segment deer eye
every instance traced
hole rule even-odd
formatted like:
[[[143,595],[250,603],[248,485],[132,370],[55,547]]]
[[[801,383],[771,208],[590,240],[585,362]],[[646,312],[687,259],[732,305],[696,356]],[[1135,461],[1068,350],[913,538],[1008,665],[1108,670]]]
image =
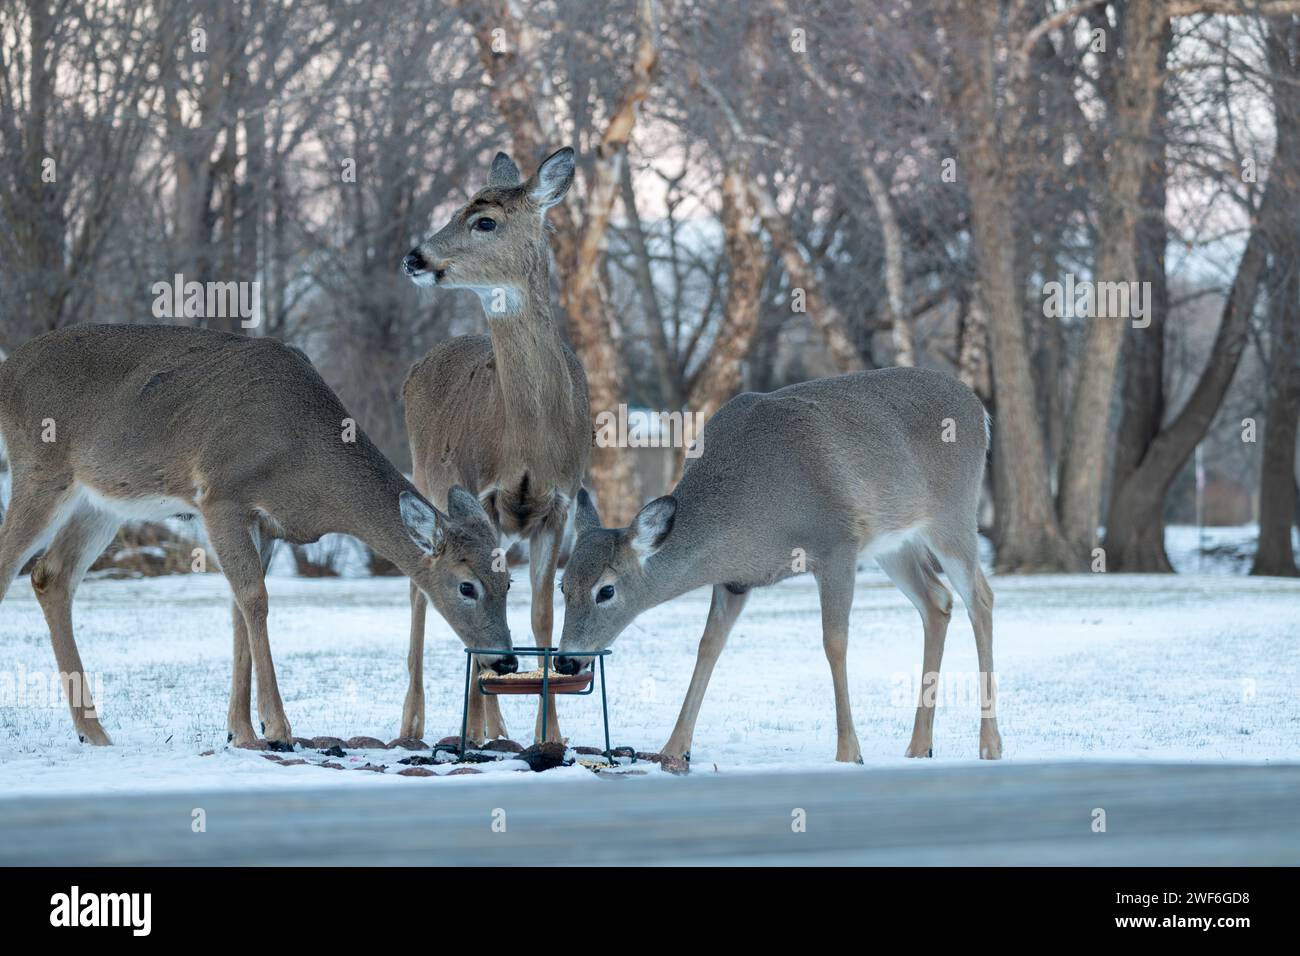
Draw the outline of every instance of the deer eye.
[[[461,582],[459,586],[459,592],[462,596],[473,599],[478,595],[475,586],[469,582]]]
[[[615,594],[615,589],[613,585],[605,585],[598,590],[596,597],[596,603],[603,603],[612,599]]]
[[[477,220],[474,225],[474,229],[485,232],[490,232],[495,230],[497,224],[495,220],[489,217],[484,217]]]

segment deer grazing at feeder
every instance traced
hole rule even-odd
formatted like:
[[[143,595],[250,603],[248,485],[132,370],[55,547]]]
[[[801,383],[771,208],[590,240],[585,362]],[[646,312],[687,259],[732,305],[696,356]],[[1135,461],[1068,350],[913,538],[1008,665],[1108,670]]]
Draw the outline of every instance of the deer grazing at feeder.
[[[1002,745],[996,722],[992,651],[992,592],[978,563],[976,514],[988,442],[988,420],[980,400],[960,382],[934,370],[889,368],[809,381],[766,394],[744,393],[728,401],[705,424],[702,455],[689,459],[673,493],[645,504],[627,529],[604,529],[586,492],[579,494],[576,517],[577,537],[562,580],[566,608],[557,671],[575,673],[590,660],[582,655],[608,647],[641,612],[703,585],[712,585],[712,601],[689,688],[664,754],[688,757],[696,722],[713,667],[751,591],[807,570],[817,581],[821,607],[823,646],[830,664],[835,699],[838,761],[861,761],[849,700],[846,659],[857,556],[866,550],[919,611],[924,628],[923,681],[908,756],[932,756],[934,695],[953,598],[938,576],[941,569],[964,600],[974,631],[981,681],[980,757],[998,760]]]
[[[461,485],[477,496],[506,545],[511,538],[528,540],[532,631],[536,646],[552,646],[554,578],[570,505],[579,488],[591,454],[592,432],[584,368],[564,341],[550,309],[546,211],[562,200],[574,177],[574,151],[566,147],[549,156],[525,182],[510,157],[498,152],[491,165],[488,183],[437,232],[416,246],[403,260],[403,271],[419,286],[473,290],[481,300],[490,334],[458,336],[437,346],[412,367],[403,389],[415,484],[432,502],[441,503],[452,486]],[[423,676],[425,596],[412,586],[409,680],[400,736],[421,736],[426,721]],[[471,694],[468,736],[479,740],[506,735],[496,697]],[[553,694],[540,703],[535,736],[541,736],[542,707],[547,708],[547,736],[560,739]]]
[[[434,508],[364,435],[303,353],[274,340],[177,326],[68,326],[19,346],[0,367],[0,431],[7,444],[14,479],[10,507],[0,527],[0,600],[26,561],[43,551],[30,576],[48,625],[59,672],[78,736],[94,745],[110,744],[92,700],[72,629],[71,606],[79,582],[125,521],[200,517],[233,595],[234,665],[227,726],[230,740],[243,747],[256,742],[249,711],[251,670],[256,666],[258,711],[270,747],[291,750],[293,739],[276,681],[267,628],[268,597],[264,579],[276,539],[307,544],[332,531],[354,535],[397,566],[432,601],[463,641],[501,650],[486,662],[503,674],[517,669],[505,615],[508,575],[492,568],[495,531],[475,498],[460,488],[450,491],[447,514]],[[462,597],[467,584],[480,595],[473,603]]]

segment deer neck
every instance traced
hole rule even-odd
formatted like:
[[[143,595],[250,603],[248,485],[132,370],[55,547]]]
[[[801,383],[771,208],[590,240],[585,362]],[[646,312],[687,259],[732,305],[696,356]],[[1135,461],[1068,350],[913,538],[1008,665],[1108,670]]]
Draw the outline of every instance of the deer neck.
[[[549,299],[549,272],[544,247],[529,264],[520,286],[480,292],[493,344],[495,373],[504,406],[506,435],[529,447],[546,433],[564,426],[573,415],[573,386],[559,328],[551,313]]]
[[[400,504],[397,495],[383,497],[383,511],[373,514],[365,529],[353,534],[362,540],[376,553],[394,564],[403,575],[418,583],[426,569],[425,552],[416,546],[400,517]],[[411,486],[410,490],[414,495],[419,493]]]
[[[413,541],[401,517],[400,496],[404,492],[424,497],[364,436],[359,436],[355,454],[341,463],[337,455],[331,455],[329,473],[332,477],[320,490],[319,496],[328,513],[338,516],[340,527],[329,529],[340,531],[361,540],[376,553],[390,561],[406,576],[416,580],[424,567],[425,554]]]
[[[710,515],[696,512],[690,499],[680,495],[680,485],[673,493],[679,502],[672,529],[662,548],[644,561],[643,570],[650,582],[648,607],[656,606],[704,585],[726,584],[743,580],[746,576],[744,568],[737,566],[738,550],[734,541],[715,527],[710,531]]]

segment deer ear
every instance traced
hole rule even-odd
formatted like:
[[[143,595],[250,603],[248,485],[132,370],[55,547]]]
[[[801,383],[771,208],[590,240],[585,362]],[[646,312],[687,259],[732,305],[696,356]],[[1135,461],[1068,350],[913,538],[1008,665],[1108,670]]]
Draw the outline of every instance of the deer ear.
[[[577,496],[575,520],[575,531],[579,535],[587,531],[602,528],[602,523],[594,502],[586,488],[580,488]]]
[[[663,496],[648,503],[636,515],[628,529],[628,542],[642,563],[660,549],[672,529],[678,502],[671,496]]]
[[[403,522],[412,541],[426,554],[434,554],[441,550],[444,542],[444,533],[441,525],[445,519],[433,506],[410,492],[403,492],[399,497],[400,512]]]
[[[543,212],[558,203],[563,197],[573,181],[575,167],[574,150],[569,147],[564,147],[545,159],[528,182],[528,194],[530,199]]]
[[[455,485],[448,491],[448,513],[451,518],[459,522],[476,521],[491,525],[491,520],[478,498],[461,486]]]
[[[497,152],[491,164],[488,185],[492,187],[508,187],[520,185],[521,175],[517,166],[511,158],[504,152]]]

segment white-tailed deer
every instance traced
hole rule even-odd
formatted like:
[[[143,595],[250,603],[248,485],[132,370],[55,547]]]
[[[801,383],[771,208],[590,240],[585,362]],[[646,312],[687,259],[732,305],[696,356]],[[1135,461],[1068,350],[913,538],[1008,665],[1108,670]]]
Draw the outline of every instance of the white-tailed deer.
[[[511,158],[499,152],[492,163],[488,183],[435,234],[421,242],[404,260],[403,269],[417,285],[476,291],[481,300],[491,334],[461,336],[440,344],[413,367],[403,389],[415,485],[434,502],[442,502],[452,486],[462,485],[477,496],[503,536],[529,540],[532,632],[537,646],[552,646],[554,577],[570,504],[579,488],[591,454],[592,432],[585,375],[581,364],[563,340],[550,310],[545,211],[560,201],[574,178],[574,152],[566,147],[549,156],[525,183]],[[421,736],[425,721],[423,662],[425,601],[419,589],[411,588],[410,682],[401,725],[402,736]],[[506,735],[496,698],[472,694],[468,735],[477,739]],[[540,736],[541,706],[548,708],[548,737],[560,739],[554,696],[540,704],[536,734]]]
[[[124,521],[200,515],[234,597],[234,668],[227,726],[232,739],[241,746],[256,741],[249,713],[251,666],[256,666],[259,714],[269,743],[278,750],[293,746],[269,651],[265,573],[276,538],[305,544],[330,531],[351,534],[394,563],[427,595],[465,641],[503,651],[493,662],[504,672],[515,668],[505,613],[508,574],[492,570],[495,531],[475,498],[461,489],[450,495],[447,515],[433,508],[349,419],[346,410],[303,353],[276,341],[205,330],[156,326],[80,326],[47,333],[19,347],[0,368],[0,430],[7,443],[14,478],[10,508],[0,529],[0,600],[27,559],[44,550],[30,577],[49,627],[57,664],[79,737],[94,744],[110,744],[94,709],[72,628],[71,605],[78,583]]]
[[[664,753],[688,757],[696,720],[713,667],[750,591],[807,569],[819,584],[824,650],[830,662],[836,707],[838,761],[861,761],[851,713],[845,664],[857,555],[865,549],[918,609],[924,626],[922,695],[907,756],[931,756],[934,695],[953,598],[936,573],[941,567],[964,600],[974,629],[981,680],[980,757],[997,760],[1002,750],[994,710],[991,591],[977,560],[976,512],[988,442],[987,416],[978,398],[965,386],[938,371],[890,368],[810,381],[766,394],[744,393],[728,401],[705,425],[702,456],[689,460],[673,493],[647,503],[627,529],[603,529],[586,493],[579,494],[576,518],[578,536],[562,582],[566,608],[557,669],[572,674],[587,662],[582,654],[609,646],[638,613],[702,585],[713,584],[712,603],[686,698]]]

